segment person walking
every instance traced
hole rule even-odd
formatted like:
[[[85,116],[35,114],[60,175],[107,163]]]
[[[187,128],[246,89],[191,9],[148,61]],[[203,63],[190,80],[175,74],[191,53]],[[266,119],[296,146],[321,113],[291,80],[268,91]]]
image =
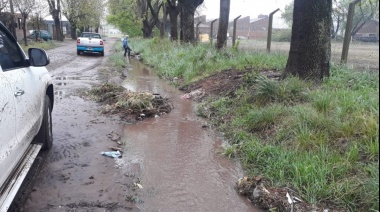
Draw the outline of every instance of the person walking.
[[[127,35],[126,34],[123,40],[124,55],[124,58],[128,52],[128,57],[130,57],[130,55],[131,49],[129,48],[128,41],[129,36]]]

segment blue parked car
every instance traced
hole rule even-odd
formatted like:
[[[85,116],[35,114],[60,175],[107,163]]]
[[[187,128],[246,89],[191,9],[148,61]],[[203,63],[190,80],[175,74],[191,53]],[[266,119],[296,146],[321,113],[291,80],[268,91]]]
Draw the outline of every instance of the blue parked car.
[[[30,35],[31,38],[34,39],[36,38],[36,35],[42,39],[46,41],[52,40],[52,36],[51,35],[48,31],[44,30],[36,31],[38,30],[33,30]]]

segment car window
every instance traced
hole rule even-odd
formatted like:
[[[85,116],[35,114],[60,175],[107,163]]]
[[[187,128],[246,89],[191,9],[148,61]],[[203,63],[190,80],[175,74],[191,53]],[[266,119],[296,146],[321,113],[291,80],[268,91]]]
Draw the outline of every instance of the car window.
[[[90,34],[86,33],[82,34],[82,37],[90,37]]]
[[[95,38],[100,39],[100,35],[96,34],[94,34],[93,33],[92,38]]]
[[[0,30],[0,64],[3,70],[4,71],[12,69],[17,68],[23,67],[24,58],[23,58],[22,54],[18,45],[9,38],[7,34]]]

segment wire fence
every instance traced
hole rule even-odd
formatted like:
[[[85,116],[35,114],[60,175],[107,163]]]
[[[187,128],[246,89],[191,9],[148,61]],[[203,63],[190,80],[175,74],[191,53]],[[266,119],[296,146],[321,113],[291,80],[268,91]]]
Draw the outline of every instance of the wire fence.
[[[347,24],[341,24],[339,32],[337,31],[331,41],[331,64],[344,64],[349,67],[361,70],[379,70],[379,20],[374,18],[359,22],[360,27],[355,29],[354,34],[344,32],[352,32],[352,28]],[[256,18],[248,17],[237,17],[234,21],[229,23],[228,29],[228,34],[230,38],[227,45],[231,47],[235,41],[239,41],[239,49],[251,50],[267,52],[270,46],[270,52],[276,52],[288,54],[290,49],[291,27],[284,27],[284,21],[279,13],[273,15],[279,10],[276,10],[268,15],[260,15]],[[199,40],[209,42],[209,38],[215,39],[217,34],[218,22],[217,20],[205,22],[199,20],[198,24],[204,24],[203,29],[199,29]],[[346,17],[353,17],[353,13],[349,13]],[[202,38],[206,34],[206,39]],[[348,55],[344,50],[348,50]],[[268,31],[272,32],[269,35]]]
[[[370,70],[379,70],[379,42],[369,42],[353,41],[350,45],[347,62],[346,65],[353,68],[357,69]],[[239,40],[239,49],[252,50],[262,52],[267,52],[267,41],[263,40],[245,40]],[[331,58],[333,64],[341,64],[341,57],[343,49],[343,42],[336,41],[332,41],[331,46]],[[271,41],[271,52],[276,53],[281,53],[288,54],[290,49],[290,42],[283,42]]]

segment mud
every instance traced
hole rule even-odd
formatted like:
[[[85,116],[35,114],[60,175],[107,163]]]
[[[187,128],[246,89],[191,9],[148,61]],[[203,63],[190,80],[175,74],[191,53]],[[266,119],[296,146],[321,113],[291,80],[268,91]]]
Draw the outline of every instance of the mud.
[[[223,139],[210,128],[204,120],[195,116],[193,101],[180,98],[183,93],[159,80],[157,76],[138,61],[128,60],[132,69],[124,74],[126,79],[114,75],[112,80],[121,83],[126,89],[136,92],[145,92],[158,93],[173,100],[174,109],[170,113],[140,121],[134,124],[127,123],[117,115],[105,115],[100,113],[102,104],[83,98],[83,92],[100,85],[106,80],[99,72],[105,71],[104,64],[114,42],[120,39],[107,39],[106,54],[104,58],[96,55],[76,55],[75,41],[66,41],[61,47],[48,51],[52,62],[48,67],[54,80],[55,88],[55,104],[53,114],[53,127],[54,143],[51,151],[41,153],[13,205],[12,211],[227,211],[259,211],[247,200],[236,192],[234,186],[243,173],[238,163],[221,156]],[[103,156],[99,152],[110,151],[111,147],[120,149],[123,153],[122,158],[116,159]]]

